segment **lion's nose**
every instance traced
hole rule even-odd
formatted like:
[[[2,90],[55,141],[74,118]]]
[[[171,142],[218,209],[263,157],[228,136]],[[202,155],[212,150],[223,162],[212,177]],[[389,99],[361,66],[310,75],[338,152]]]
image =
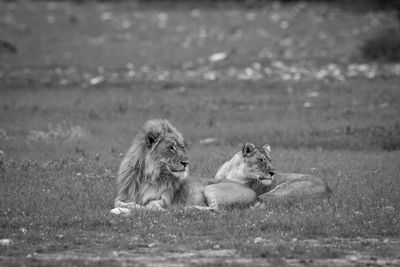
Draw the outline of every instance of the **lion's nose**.
[[[190,162],[186,160],[184,161],[180,161],[181,165],[183,165],[185,168],[189,163]]]

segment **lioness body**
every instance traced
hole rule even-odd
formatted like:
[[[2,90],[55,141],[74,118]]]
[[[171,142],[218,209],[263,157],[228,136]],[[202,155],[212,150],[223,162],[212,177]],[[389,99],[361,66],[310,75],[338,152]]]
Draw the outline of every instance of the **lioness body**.
[[[245,145],[242,152],[239,152],[232,157],[232,159],[226,162],[220,167],[215,176],[216,181],[229,180],[243,184],[254,191],[259,199],[267,201],[269,200],[296,199],[298,200],[323,196],[329,194],[330,190],[326,183],[321,178],[310,175],[295,173],[291,173],[275,172],[272,166],[272,160],[269,154],[271,150],[270,146],[266,145],[261,148],[257,148],[250,143]],[[264,178],[271,174],[270,178]]]
[[[294,200],[300,200],[308,198],[316,198],[325,196],[330,194],[330,190],[326,183],[320,178],[315,176],[303,174],[295,173],[284,173],[276,172],[274,179],[276,179],[275,186],[272,190],[260,195],[259,194],[259,198],[267,201],[272,199],[279,200],[291,199]]]

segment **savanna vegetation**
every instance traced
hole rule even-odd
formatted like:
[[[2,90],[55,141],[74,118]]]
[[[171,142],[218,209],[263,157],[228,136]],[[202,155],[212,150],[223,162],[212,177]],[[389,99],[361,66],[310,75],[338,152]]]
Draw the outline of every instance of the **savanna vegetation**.
[[[231,260],[238,256],[255,259],[246,263],[252,266],[268,261],[280,265],[299,263],[318,264],[320,259],[352,259],[356,262],[398,263],[400,226],[400,176],[400,65],[396,61],[366,56],[365,41],[388,29],[398,29],[396,13],[384,8],[358,13],[322,2],[267,2],[256,6],[233,3],[200,4],[180,2],[176,4],[131,2],[80,2],[0,1],[0,239],[11,241],[0,246],[0,264],[38,264],[38,255],[75,251],[85,255],[100,255],[98,260],[88,260],[91,264],[119,265],[126,255],[151,255],[140,263],[167,261],[189,263],[191,259],[159,258],[166,253],[183,254],[194,250],[233,251],[236,256],[225,256],[215,262],[195,262],[199,265],[216,264],[240,264]],[[134,134],[148,118],[166,117],[182,132],[187,140],[193,178],[212,177],[220,165],[249,141],[259,144],[270,143],[275,167],[281,171],[310,173],[321,176],[331,187],[333,194],[329,199],[294,204],[268,203],[262,209],[228,210],[217,213],[180,209],[164,212],[138,210],[128,217],[119,218],[109,214],[115,195],[115,180],[119,164]],[[74,261],[70,259],[63,264],[83,265],[86,258]],[[112,250],[114,256],[100,260]]]

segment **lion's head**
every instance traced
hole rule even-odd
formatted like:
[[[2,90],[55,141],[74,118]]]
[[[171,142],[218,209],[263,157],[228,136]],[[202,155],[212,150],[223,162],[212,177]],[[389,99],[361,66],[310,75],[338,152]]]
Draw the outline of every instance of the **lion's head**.
[[[166,120],[152,120],[147,122],[143,128],[145,133],[144,138],[145,142],[144,149],[147,157],[146,162],[152,164],[147,164],[145,170],[148,174],[150,178],[158,178],[151,174],[159,169],[164,174],[170,173],[179,178],[185,178],[188,173],[188,163],[189,165],[188,157],[186,156],[184,140],[181,134]]]
[[[184,140],[182,136],[167,120],[161,119],[147,121],[135,137],[131,146],[124,158],[121,164],[117,181],[118,192],[116,201],[130,202],[132,201],[138,204],[144,205],[150,201],[154,200],[163,199],[168,205],[173,199],[175,190],[180,186],[180,182],[188,176],[188,166],[189,162],[185,150]]]
[[[267,144],[262,147],[257,147],[252,143],[247,143],[243,146],[242,151],[235,154],[232,159],[226,162],[220,167],[215,176],[216,180],[225,179],[241,183],[254,183],[269,186],[273,183],[273,176],[275,171],[272,165],[272,160],[270,156],[271,148]]]

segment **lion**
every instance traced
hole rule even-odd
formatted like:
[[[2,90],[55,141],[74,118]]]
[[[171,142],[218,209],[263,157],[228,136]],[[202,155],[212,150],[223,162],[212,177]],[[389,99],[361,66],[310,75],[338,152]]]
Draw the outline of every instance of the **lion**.
[[[190,186],[186,180],[188,176],[188,167],[189,161],[186,155],[184,140],[181,134],[166,119],[156,119],[147,121],[135,137],[120,166],[117,179],[117,196],[114,203],[115,208],[128,208],[146,207],[158,209],[162,209],[175,204],[182,203],[186,204],[191,203],[198,205],[204,204],[204,200],[201,192],[193,191],[198,187],[194,186]]]
[[[241,184],[230,181],[221,186],[218,181],[212,181],[209,185],[198,180],[188,178],[189,161],[186,155],[184,139],[181,134],[165,119],[148,120],[135,137],[120,166],[117,179],[117,193],[112,214],[128,214],[132,209],[145,208],[161,210],[180,205],[202,209],[217,209],[222,205],[246,205],[255,199],[255,193]]]
[[[267,144],[262,147],[257,147],[252,143],[246,143],[243,147],[242,151],[237,153],[228,161],[221,165],[214,178],[218,182],[227,181],[231,181],[242,184],[253,190],[256,194],[257,198],[264,201],[277,200],[300,200],[308,198],[316,198],[330,195],[331,191],[328,185],[321,178],[310,175],[297,173],[290,173],[276,172],[272,165],[272,160],[270,155],[271,151],[271,147]]]

